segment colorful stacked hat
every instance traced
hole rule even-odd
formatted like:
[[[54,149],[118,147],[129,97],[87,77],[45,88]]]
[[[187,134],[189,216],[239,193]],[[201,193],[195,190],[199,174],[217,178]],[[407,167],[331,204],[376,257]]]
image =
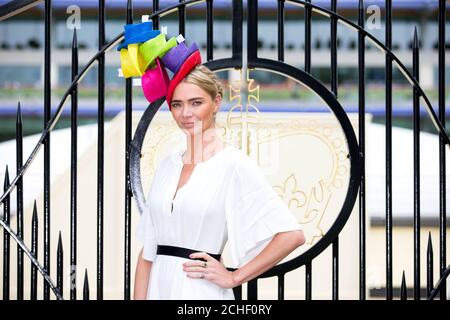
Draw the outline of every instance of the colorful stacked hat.
[[[164,96],[165,96],[170,109],[171,109],[170,103],[174,89],[187,75],[196,65],[201,64],[201,56],[197,44],[193,42],[189,47],[184,43],[184,39],[180,34],[177,38],[173,37],[166,41],[166,36],[158,30],[148,30],[148,27],[152,28],[152,23],[149,21],[134,25],[125,25],[125,41],[119,45],[118,49],[120,53],[122,73],[125,78],[134,77],[143,77],[141,82],[144,95],[149,102],[151,103]],[[166,68],[170,70],[173,74],[172,79],[169,79]]]
[[[178,84],[199,64],[201,64],[201,56],[198,49],[193,52],[183,60],[179,58],[179,66],[176,72],[172,78],[169,85],[166,96],[166,100],[170,110],[171,108],[171,101],[173,93]]]
[[[125,40],[118,46],[117,50],[120,51],[121,63],[122,72],[125,78],[136,76],[142,76],[147,68],[147,64],[139,51],[139,46],[143,43],[159,36],[161,32],[158,30],[153,30],[153,24],[151,21],[147,21],[136,24],[128,24],[124,26]]]
[[[185,43],[182,42],[168,52],[162,59],[165,66],[171,71],[175,74],[179,69],[185,60],[193,53],[199,50],[195,42],[191,46],[187,47]]]
[[[124,48],[131,44],[142,43],[157,36],[161,32],[158,30],[153,30],[153,23],[150,21],[136,24],[128,24],[124,26],[124,34],[125,40],[118,46],[117,50],[119,51]]]
[[[144,95],[149,102],[153,102],[162,97],[166,95],[169,85],[170,81],[167,72],[161,62],[159,56],[156,60],[156,67],[148,70],[145,73],[142,77],[142,87]]]
[[[157,57],[162,58],[169,50],[177,45],[177,41],[175,37],[173,37],[167,41],[164,34],[161,34],[156,37],[145,42],[139,46],[139,50],[144,59],[146,64],[146,68],[150,66],[150,67],[154,67],[154,62]]]
[[[121,64],[122,72],[125,78],[136,76],[142,76],[145,71],[146,67],[146,63],[142,56],[139,52],[139,44],[129,44],[127,49],[121,49],[120,52]]]

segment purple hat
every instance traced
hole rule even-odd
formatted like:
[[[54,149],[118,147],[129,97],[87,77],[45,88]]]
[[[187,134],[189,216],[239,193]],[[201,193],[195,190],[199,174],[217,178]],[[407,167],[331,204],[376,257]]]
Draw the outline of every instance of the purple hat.
[[[174,75],[170,81],[169,85],[167,89],[166,98],[167,103],[169,107],[169,110],[171,110],[171,102],[174,90],[181,81],[199,64],[201,64],[201,58],[200,51],[196,49],[190,56],[186,58],[186,60],[182,62],[178,72]]]
[[[179,69],[185,60],[195,51],[199,50],[197,45],[194,41],[188,48],[185,43],[186,42],[182,42],[175,46],[163,56],[162,61],[167,68],[175,74],[176,74]]]
[[[129,44],[142,43],[159,35],[161,31],[157,30],[153,30],[153,23],[150,21],[136,24],[127,24],[124,26],[125,34],[124,36],[125,40],[124,42],[120,43],[117,49],[119,52],[123,48],[127,47]]]

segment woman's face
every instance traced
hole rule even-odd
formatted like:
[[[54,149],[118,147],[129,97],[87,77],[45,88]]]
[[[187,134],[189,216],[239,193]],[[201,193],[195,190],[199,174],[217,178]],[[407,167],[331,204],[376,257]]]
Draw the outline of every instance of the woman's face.
[[[211,127],[214,121],[214,117],[213,113],[219,109],[221,101],[220,94],[213,100],[209,94],[197,85],[183,81],[178,84],[173,93],[171,104],[171,112],[179,127],[186,133],[190,135],[204,132]]]

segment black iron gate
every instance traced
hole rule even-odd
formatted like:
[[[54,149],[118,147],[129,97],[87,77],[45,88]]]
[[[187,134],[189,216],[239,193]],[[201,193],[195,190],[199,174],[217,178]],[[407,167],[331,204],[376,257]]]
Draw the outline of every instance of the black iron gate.
[[[177,12],[180,34],[185,34],[186,10],[199,3],[206,2],[206,66],[216,71],[231,69],[267,70],[287,76],[302,84],[324,100],[342,127],[346,140],[350,165],[349,187],[338,218],[318,243],[296,258],[275,267],[248,283],[248,299],[258,299],[258,278],[278,277],[278,299],[284,299],[284,279],[287,272],[304,266],[306,275],[305,298],[312,299],[313,259],[331,245],[332,249],[332,299],[339,299],[339,236],[357,200],[359,200],[359,297],[366,300],[366,251],[365,124],[365,46],[368,41],[378,47],[385,56],[386,124],[386,178],[385,182],[386,218],[386,299],[393,299],[392,205],[394,200],[392,195],[392,68],[394,63],[410,83],[414,96],[414,269],[414,299],[420,299],[420,225],[420,179],[419,100],[421,99],[440,137],[439,160],[439,206],[439,268],[441,277],[435,286],[432,274],[433,263],[431,241],[427,255],[427,298],[432,299],[440,293],[440,299],[446,299],[445,280],[450,272],[446,260],[446,159],[445,146],[450,147],[450,140],[445,130],[445,0],[438,0],[439,34],[438,52],[439,58],[438,116],[419,82],[418,74],[419,60],[419,42],[415,32],[413,48],[413,70],[412,74],[392,51],[392,1],[385,0],[386,20],[386,40],[384,44],[364,29],[365,13],[364,1],[359,0],[358,23],[353,22],[337,13],[339,1],[331,0],[331,9],[322,8],[308,1],[292,0],[273,0],[277,5],[277,41],[278,58],[274,60],[258,57],[258,0],[231,0],[232,12],[232,56],[224,59],[214,59],[213,19],[214,1],[180,0],[178,4],[161,9],[159,0],[153,0],[151,19],[155,28],[159,28],[160,17]],[[77,34],[73,33],[72,58],[72,82],[65,92],[55,113],[51,113],[51,55],[52,1],[13,1],[0,7],[0,20],[4,20],[43,2],[45,7],[44,128],[38,143],[23,163],[22,126],[20,102],[17,111],[16,135],[17,155],[16,172],[11,182],[6,168],[4,191],[0,198],[4,218],[0,222],[4,231],[3,249],[3,299],[24,299],[24,254],[32,264],[30,299],[37,299],[38,270],[43,278],[43,297],[50,300],[50,290],[59,299],[63,299],[63,287],[64,271],[69,271],[71,283],[77,283],[77,235],[79,231],[77,221],[77,133],[78,84],[93,65],[98,63],[98,141],[97,164],[97,253],[96,285],[97,299],[103,299],[104,249],[104,160],[105,88],[105,54],[116,46],[123,38],[122,33],[109,43],[105,43],[105,0],[100,0],[98,10],[98,51],[79,72]],[[71,147],[70,252],[70,269],[63,265],[63,249],[60,235],[55,262],[51,260],[50,233],[51,223],[50,200],[50,139],[52,130],[58,122],[69,96],[71,101]],[[126,135],[125,164],[124,217],[124,246],[123,299],[130,299],[131,247],[131,197],[135,199],[141,210],[145,201],[141,184],[139,160],[144,137],[155,114],[165,99],[155,102],[146,110],[133,137],[131,118],[133,108],[132,79],[125,79],[125,121]],[[357,139],[346,113],[339,103],[337,73],[337,26],[339,22],[358,34],[359,134]],[[37,260],[38,248],[38,226],[36,205],[33,214],[31,245],[24,242],[23,177],[43,145],[44,157],[44,197],[43,246],[44,258],[42,263]],[[327,87],[311,75],[312,31],[313,11],[330,20],[331,88]],[[298,69],[284,62],[285,45],[284,36],[285,8],[287,4],[303,8],[305,28],[304,69]],[[10,278],[11,237],[17,244],[17,284],[12,284]],[[17,222],[15,229],[10,223],[10,197],[15,188],[17,195]],[[126,23],[133,23],[132,0],[127,0]],[[246,60],[243,54],[243,21],[247,22]],[[84,279],[83,298],[89,300],[89,282],[85,271]],[[79,297],[76,286],[70,285],[70,300]],[[17,297],[10,297],[10,285],[17,285]],[[50,276],[51,266],[56,263],[56,283]],[[403,276],[401,298],[406,299],[406,284]],[[238,299],[242,299],[242,287],[237,287],[235,292]]]

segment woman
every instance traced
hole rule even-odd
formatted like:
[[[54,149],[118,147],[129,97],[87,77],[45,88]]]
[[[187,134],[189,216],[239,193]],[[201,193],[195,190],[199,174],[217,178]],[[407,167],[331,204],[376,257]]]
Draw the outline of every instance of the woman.
[[[223,95],[223,90],[214,73],[203,65],[197,65],[176,86],[167,101],[176,122],[186,135],[187,148],[173,153],[161,161],[155,173],[147,200],[148,205],[139,223],[137,235],[143,245],[137,261],[134,295],[134,299],[235,299],[232,289],[256,277],[274,266],[305,241],[303,233],[294,217],[269,184],[253,159],[235,147],[223,143],[215,129],[215,115],[219,109]],[[227,270],[220,256],[227,240],[232,261],[227,263],[227,267],[238,268],[232,272]]]

